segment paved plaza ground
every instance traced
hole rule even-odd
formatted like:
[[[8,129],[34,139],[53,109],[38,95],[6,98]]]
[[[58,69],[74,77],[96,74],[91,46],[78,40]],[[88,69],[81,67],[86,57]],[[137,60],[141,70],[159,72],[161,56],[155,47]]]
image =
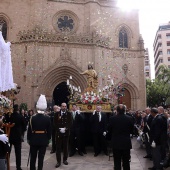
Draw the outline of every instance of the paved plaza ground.
[[[104,155],[105,154],[101,154],[97,157],[94,157],[93,148],[91,147],[87,147],[87,154],[83,156],[78,156],[80,155],[76,154],[72,157],[69,157],[68,160],[69,165],[64,165],[62,164],[59,168],[55,168],[56,163],[56,159],[55,154],[50,154],[51,147],[51,143],[47,149],[44,162],[44,170],[52,170],[56,169],[63,170],[113,170],[113,158],[110,159],[110,161],[109,161],[109,157]],[[146,155],[145,150],[146,149],[141,148],[139,144],[136,140],[136,138],[133,138],[132,141],[133,145],[133,149],[131,151],[131,170],[146,170],[149,168],[147,167],[152,167],[152,161],[151,161],[142,157]],[[27,170],[27,163],[29,151],[29,146],[26,142],[26,138],[24,143],[23,141],[22,150],[22,168],[23,170]],[[12,149],[11,158],[11,170],[16,170],[15,163],[14,149]]]

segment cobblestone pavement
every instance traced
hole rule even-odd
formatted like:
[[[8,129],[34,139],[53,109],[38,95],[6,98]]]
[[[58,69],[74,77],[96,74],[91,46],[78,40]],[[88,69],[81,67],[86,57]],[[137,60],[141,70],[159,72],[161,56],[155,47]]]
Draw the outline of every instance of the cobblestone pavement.
[[[51,147],[51,143],[47,149],[44,162],[44,170],[52,170],[56,169],[63,170],[113,170],[113,158],[110,159],[110,161],[109,161],[109,157],[102,154],[101,153],[98,157],[94,157],[93,148],[91,147],[87,147],[87,154],[83,156],[78,156],[80,155],[76,154],[72,157],[69,157],[68,160],[69,165],[64,165],[62,164],[59,168],[55,168],[56,163],[56,159],[55,154],[50,154]],[[152,161],[151,161],[142,157],[146,155],[145,149],[141,148],[139,144],[136,140],[136,138],[133,138],[132,141],[133,145],[133,149],[131,151],[131,170],[146,170],[149,168],[147,167],[152,167]],[[29,152],[29,145],[25,142],[23,142],[22,147],[22,168],[23,170],[27,170],[27,163]],[[15,164],[15,160],[14,149],[13,147],[11,154],[10,162],[11,170],[16,170]]]

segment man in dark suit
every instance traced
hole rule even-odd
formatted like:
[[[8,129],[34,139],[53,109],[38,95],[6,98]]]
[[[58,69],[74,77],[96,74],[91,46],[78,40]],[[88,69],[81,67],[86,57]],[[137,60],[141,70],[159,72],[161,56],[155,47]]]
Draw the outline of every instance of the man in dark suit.
[[[152,158],[151,150],[151,146],[149,141],[150,139],[150,131],[151,125],[153,118],[153,116],[151,114],[151,110],[150,108],[146,108],[145,112],[146,112],[147,115],[144,121],[144,127],[143,131],[145,135],[145,141],[146,151],[147,155],[143,157],[146,158]]]
[[[78,150],[79,155],[83,156],[82,149],[82,136],[81,138],[82,133],[83,119],[83,117],[81,113],[80,114],[80,110],[78,110],[76,105],[74,104],[72,107],[72,113],[73,121],[70,131],[70,153],[69,155],[70,157],[74,155],[76,151],[76,147]]]
[[[21,167],[21,151],[22,135],[25,129],[23,128],[25,128],[25,124],[24,124],[22,116],[19,113],[19,108],[17,104],[16,104],[12,107],[14,108],[13,112],[10,117],[9,121],[12,125],[14,122],[14,126],[11,128],[9,140],[10,146],[10,150],[12,149],[12,145],[14,145],[15,150],[16,162],[16,169],[18,170],[22,170]]]
[[[66,103],[62,103],[61,106],[61,110],[54,115],[54,125],[56,132],[56,153],[57,163],[55,167],[58,168],[61,164],[61,155],[62,145],[63,147],[63,163],[66,165],[68,165],[67,159],[68,157],[68,145],[70,132],[70,128],[72,124],[72,115],[71,113],[67,111],[67,107]]]
[[[167,123],[167,119],[164,113],[164,108],[161,106],[158,107],[158,112],[159,114],[162,118],[163,122],[162,126],[163,130],[162,128],[161,139],[161,160],[164,161],[166,157],[166,153],[167,143],[168,138],[167,133],[167,126],[168,128]]]
[[[152,153],[153,163],[153,167],[147,169],[154,170],[162,170],[162,166],[160,165],[161,159],[161,137],[163,126],[163,121],[162,117],[158,114],[158,112],[157,108],[152,108],[151,111],[152,116],[154,117],[151,124],[150,135],[150,143],[152,147]]]
[[[42,170],[43,168],[43,163],[46,150],[46,148],[48,145],[51,138],[51,124],[50,117],[44,114],[44,111],[47,107],[46,100],[44,95],[41,95],[38,101],[36,106],[37,110],[37,114],[32,116],[30,119],[27,134],[27,139],[28,143],[30,146],[30,169],[32,170],[36,170],[36,167],[35,167],[37,155],[38,153],[38,170]],[[41,104],[45,104],[44,106]]]
[[[113,150],[114,160],[114,169],[117,170],[121,170],[121,160],[123,163],[123,170],[130,170],[130,161],[129,163],[130,157],[130,150],[132,147],[130,135],[133,131],[133,127],[134,125],[132,117],[129,116],[125,114],[125,108],[123,104],[119,104],[117,107],[117,115],[115,116],[110,117],[108,128],[109,129],[107,130],[112,132],[112,137],[111,142]]]
[[[107,122],[107,118],[105,114],[101,112],[102,107],[98,105],[94,111],[92,117],[90,119],[91,125],[91,129],[93,137],[93,141],[94,151],[95,154],[94,155],[95,157],[99,155],[101,151],[102,148],[103,150],[105,155],[108,155],[106,139],[106,134]]]
[[[53,127],[53,122],[54,116],[56,113],[56,112],[60,111],[60,107],[56,105],[53,106],[53,110],[49,115],[51,120],[52,128],[52,149],[50,153],[51,153],[51,154],[56,152],[56,139],[55,141],[56,137],[56,133],[54,125]]]

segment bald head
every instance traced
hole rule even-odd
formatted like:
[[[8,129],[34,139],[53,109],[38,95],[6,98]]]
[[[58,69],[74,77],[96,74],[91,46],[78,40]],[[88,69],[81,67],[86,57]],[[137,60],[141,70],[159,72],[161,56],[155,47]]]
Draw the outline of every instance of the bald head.
[[[145,111],[148,116],[151,112],[151,109],[150,108],[146,108]]]
[[[60,109],[60,107],[56,105],[54,105],[53,108],[54,112],[58,112]]]
[[[164,108],[161,106],[158,107],[158,112],[159,114],[164,113]]]

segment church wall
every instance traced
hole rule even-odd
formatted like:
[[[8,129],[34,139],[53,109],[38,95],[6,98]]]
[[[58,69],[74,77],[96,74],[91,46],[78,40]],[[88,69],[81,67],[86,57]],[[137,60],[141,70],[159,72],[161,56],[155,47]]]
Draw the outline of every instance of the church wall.
[[[143,69],[144,55],[140,50],[139,43],[139,30],[138,11],[126,12],[126,13],[117,8],[108,7],[104,7],[96,3],[77,4],[57,2],[44,0],[39,1],[39,0],[30,1],[24,0],[6,0],[1,3],[0,8],[0,12],[6,15],[10,19],[9,24],[9,35],[8,40],[12,42],[12,60],[14,69],[14,81],[22,86],[21,92],[18,96],[18,103],[23,102],[27,102],[29,106],[33,108],[38,97],[38,84],[46,74],[48,70],[56,65],[62,57],[61,52],[63,48],[67,48],[69,55],[68,55],[78,68],[82,71],[86,70],[89,62],[92,63],[95,69],[99,74],[99,87],[102,88],[106,83],[108,74],[114,77],[115,84],[126,78],[136,86],[139,92],[139,99],[136,99],[137,104],[135,108],[144,109],[145,105],[145,86],[144,73]],[[67,10],[73,12],[78,18],[78,28],[76,32],[77,35],[82,34],[90,35],[95,32],[102,37],[110,37],[109,48],[102,47],[100,46],[69,43],[40,43],[26,42],[19,44],[17,36],[19,31],[27,30],[31,30],[38,26],[42,30],[55,33],[56,31],[53,24],[53,18],[57,12],[62,10]],[[118,31],[121,25],[125,26],[128,30],[130,42],[130,48],[125,50],[118,49]],[[129,65],[127,75],[124,74],[122,67],[125,64]],[[24,81],[24,76],[26,76],[26,81]]]

